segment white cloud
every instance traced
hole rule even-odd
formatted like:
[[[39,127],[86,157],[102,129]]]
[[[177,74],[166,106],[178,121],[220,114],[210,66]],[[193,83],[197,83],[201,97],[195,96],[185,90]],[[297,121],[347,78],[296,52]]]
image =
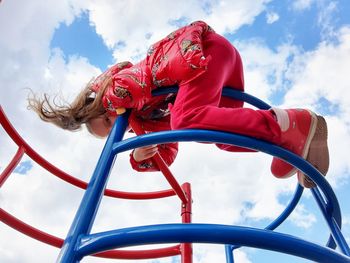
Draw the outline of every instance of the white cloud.
[[[268,12],[266,15],[266,19],[268,24],[272,24],[277,21],[279,20],[279,15],[275,12]]]
[[[140,59],[145,53],[150,44],[158,40],[177,28],[179,26],[168,22],[176,20],[182,20],[185,24],[197,20],[202,20],[207,21],[218,33],[233,32],[239,28],[242,24],[250,24],[259,13],[263,11],[265,6],[270,1],[214,1],[207,5],[203,5],[203,1],[163,1],[159,0],[155,1],[143,1],[141,5],[138,1],[118,1],[106,0],[93,3],[89,6],[91,20],[96,27],[97,34],[100,34],[109,47],[114,48],[114,56],[116,60],[120,61],[133,59],[134,61]],[[118,42],[123,42],[123,47],[115,48]]]
[[[306,10],[310,10],[313,4],[317,13],[317,17],[316,21],[317,25],[320,29],[320,35],[322,39],[327,40],[333,40],[337,38],[336,33],[337,29],[335,25],[339,19],[339,12],[341,7],[339,7],[339,1],[335,1],[313,0],[296,0],[298,1],[293,1],[292,5],[292,9],[301,12]]]
[[[318,111],[321,107],[319,100],[323,97],[329,101],[332,105],[336,105],[337,110],[336,115],[330,116],[325,116],[328,122],[329,134],[329,142],[331,158],[331,164],[329,180],[334,183],[338,182],[340,183],[344,176],[348,176],[349,166],[349,158],[346,152],[348,139],[350,135],[349,122],[350,116],[349,97],[350,99],[349,86],[349,77],[348,72],[350,57],[350,30],[347,26],[337,31],[338,42],[322,42],[317,49],[311,52],[304,54],[295,60],[295,63],[290,67],[288,75],[294,86],[288,92],[285,97],[284,107],[306,107]]]
[[[194,245],[194,251],[198,251],[199,253],[194,255],[194,262],[212,263],[213,262],[226,262],[226,260],[224,248],[222,245],[218,246],[219,245],[205,245],[199,244],[201,245]],[[249,259],[249,258],[245,252],[243,252],[239,249],[235,250],[234,251],[234,258],[235,262],[244,263],[249,263],[254,262]]]
[[[277,91],[283,91],[289,89],[289,83],[285,83],[285,74],[289,71],[290,65],[294,58],[300,54],[300,49],[291,44],[287,43],[280,45],[274,50],[270,49],[261,39],[250,39],[242,41],[234,41],[243,58],[243,64],[245,75],[245,82],[246,92],[247,92],[265,101],[269,102],[272,95]]]
[[[291,215],[290,219],[291,219],[293,223],[300,227],[307,229],[311,227],[316,221],[316,218],[314,214],[310,213],[304,206],[305,205],[298,205]]]
[[[338,4],[336,1],[320,1],[318,4],[319,8],[318,19],[318,25],[320,26],[321,30],[321,37],[324,39],[332,39],[334,38],[336,33],[336,29],[334,27],[334,22],[337,18]]]
[[[315,104],[320,97],[323,96],[330,100],[332,103],[339,104],[341,113],[346,115],[344,117],[349,116],[348,109],[346,106],[348,95],[348,78],[347,73],[349,54],[349,28],[343,28],[339,33],[339,44],[330,43],[324,42],[320,44],[317,50],[304,54],[296,60],[296,63],[289,69],[290,77],[294,84],[294,86],[285,97],[287,105],[292,105],[300,103]]]
[[[292,8],[299,11],[304,10],[310,8],[310,6],[316,1],[314,0],[295,0],[297,1],[293,1],[292,7],[294,7]]]

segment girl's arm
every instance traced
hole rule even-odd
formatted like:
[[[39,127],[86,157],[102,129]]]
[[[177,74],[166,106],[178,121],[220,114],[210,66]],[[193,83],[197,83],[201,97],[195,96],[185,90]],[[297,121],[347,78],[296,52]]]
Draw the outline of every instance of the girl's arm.
[[[152,159],[152,157],[139,161],[134,160],[136,156],[136,159],[142,158],[148,154],[149,156],[153,156],[154,151],[154,147],[148,146],[132,151],[130,155],[130,162],[133,169],[142,172],[160,171],[159,170],[156,164]],[[165,117],[156,121],[155,120],[143,121],[141,124],[139,119],[131,117],[130,120],[131,127],[136,126],[135,129],[136,133],[139,134],[145,130],[148,132],[153,132],[170,130],[169,116]],[[161,144],[157,145],[157,151],[168,166],[172,164],[176,157],[178,150],[178,143],[168,143],[166,144]],[[135,154],[135,151],[139,151],[139,152]]]
[[[178,143],[169,143],[167,144],[163,144],[157,145],[157,151],[168,166],[172,164],[176,157],[178,150]],[[159,171],[159,170],[156,164],[152,159],[152,157],[149,158],[138,162],[138,161],[135,160],[135,151],[134,149],[130,155],[130,162],[133,169],[140,172],[144,172]]]

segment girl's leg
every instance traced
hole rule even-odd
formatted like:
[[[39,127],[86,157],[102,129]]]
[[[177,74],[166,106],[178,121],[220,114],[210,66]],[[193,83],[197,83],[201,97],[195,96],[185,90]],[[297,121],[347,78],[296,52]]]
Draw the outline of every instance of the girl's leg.
[[[269,141],[286,148],[308,160],[316,167],[322,167],[321,172],[325,174],[328,170],[329,160],[327,142],[327,125],[321,118],[306,110],[289,110],[276,113],[276,110],[254,110],[247,108],[241,108],[239,103],[234,101],[231,108],[229,103],[221,101],[222,86],[230,86],[243,90],[243,71],[239,54],[228,41],[219,35],[212,33],[207,36],[203,44],[205,56],[211,55],[212,58],[205,73],[187,84],[181,85],[174,105],[171,110],[171,129],[197,128],[219,130],[241,134]],[[278,158],[274,158],[271,169],[275,177],[285,177],[295,173],[296,169]],[[314,185],[308,183],[303,174],[299,172],[298,177],[301,184],[310,187]],[[221,148],[230,151],[242,150],[241,148],[220,145]]]
[[[196,128],[218,130],[237,133],[254,137],[276,143],[280,143],[280,128],[276,121],[271,111],[261,110],[255,110],[247,108],[239,108],[227,107],[229,103],[226,101],[220,105],[221,99],[221,94],[223,86],[231,86],[243,90],[243,71],[240,56],[233,46],[223,37],[214,33],[210,33],[206,38],[203,44],[204,52],[206,56],[210,55],[212,58],[205,73],[187,84],[180,84],[179,91],[175,103],[171,110],[171,129]],[[243,104],[233,101],[231,105],[236,105],[240,106]],[[221,107],[224,103],[226,107]],[[226,150],[230,150],[229,146]]]

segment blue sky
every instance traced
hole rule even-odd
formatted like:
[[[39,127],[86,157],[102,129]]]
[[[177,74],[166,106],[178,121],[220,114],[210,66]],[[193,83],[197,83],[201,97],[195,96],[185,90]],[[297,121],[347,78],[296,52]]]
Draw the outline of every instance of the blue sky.
[[[51,48],[59,47],[64,53],[66,60],[70,56],[82,56],[88,58],[90,63],[99,67],[103,70],[113,63],[112,53],[105,45],[101,37],[97,35],[94,26],[90,24],[89,19],[88,13],[83,13],[75,19],[73,23],[68,26],[64,23],[60,24],[59,28],[55,32],[51,42]]]
[[[20,174],[25,175],[32,169],[33,165],[31,161],[29,160],[25,161],[24,161],[19,164],[14,171],[15,173],[19,173]]]
[[[5,1],[0,6],[0,32],[8,37],[0,39],[0,55],[4,62],[0,74],[0,83],[9,88],[6,100],[0,99],[1,104],[9,115],[16,128],[34,148],[56,165],[87,180],[104,142],[94,140],[86,132],[69,134],[43,123],[26,109],[26,97],[22,90],[28,86],[38,93],[60,89],[60,93],[70,95],[77,92],[85,83],[115,62],[129,59],[134,62],[143,57],[149,45],[176,28],[194,20],[201,19],[207,21],[214,29],[227,37],[240,50],[245,68],[246,91],[274,105],[285,107],[309,107],[326,117],[329,122],[332,163],[328,179],[334,188],[342,207],[345,237],[350,238],[350,207],[346,204],[349,199],[350,163],[348,152],[350,145],[350,80],[347,72],[349,67],[350,5],[348,0],[244,1],[146,1],[135,9],[135,1],[104,1],[100,4],[88,1],[84,3],[49,1],[47,5],[28,3],[18,10],[18,4]],[[231,156],[204,146],[184,145],[173,168],[181,181],[190,180],[196,192],[194,221],[238,224],[261,227],[268,225],[282,207],[286,205],[294,192],[295,181],[276,180],[268,172],[270,159],[265,156]],[[38,226],[42,225],[62,237],[67,231],[81,197],[55,180],[41,176],[42,172],[32,161],[26,160],[15,171],[16,175],[7,182],[0,196],[3,206]],[[324,244],[328,237],[327,229],[312,197],[306,190],[301,203],[291,219],[283,224],[277,231],[292,234]],[[45,246],[39,247],[19,235],[12,239],[13,232],[1,228],[4,238],[0,238],[0,244],[6,244],[10,252],[0,251],[0,262],[17,262],[33,258],[33,262],[50,262],[57,257],[57,249],[47,251]],[[136,220],[151,217],[146,211],[153,211],[151,205],[142,204],[142,218],[135,218],[133,204],[125,205],[120,204],[127,220],[122,217],[113,218],[118,201],[106,200],[106,211],[102,212],[98,222],[114,227],[131,223],[140,224]],[[111,185],[129,189],[138,184],[138,190],[151,185],[160,188],[164,187],[157,177],[128,176],[130,172],[127,156],[121,166],[123,177],[111,177]],[[237,257],[239,262],[306,262],[297,258],[277,253],[242,248]],[[213,262],[224,252],[224,248],[213,251],[209,249],[200,250],[196,256],[205,262]],[[166,204],[160,206],[166,215],[160,214],[161,222],[174,219],[166,217],[170,214]],[[207,194],[204,190],[216,189],[215,186],[222,186],[216,193]],[[56,210],[55,216],[47,216],[47,208]],[[38,259],[33,251],[41,251],[45,258]],[[169,261],[157,260],[147,262],[179,262],[179,257]],[[198,169],[196,156],[203,164],[203,169]],[[7,160],[14,150],[5,158],[0,155],[0,161]],[[220,206],[215,203],[216,198],[222,201]],[[191,176],[192,170],[201,175]],[[253,181],[247,180],[256,173]],[[98,262],[88,258],[86,262]],[[217,210],[213,213],[213,204]],[[222,159],[227,162],[222,166]]]
[[[335,1],[335,11],[321,22],[317,12],[324,9],[328,1],[322,1],[325,3],[314,4],[305,10],[294,10],[286,2],[292,3],[294,1],[273,1],[267,6],[266,11],[257,16],[252,24],[242,26],[236,32],[226,34],[226,37],[231,40],[237,39],[258,39],[266,44],[273,49],[280,44],[289,41],[307,51],[315,49],[323,38],[322,36],[324,28],[329,23],[332,28],[337,28],[349,22],[350,4],[347,0]],[[77,55],[88,58],[91,63],[103,70],[113,63],[112,51],[104,43],[100,35],[96,34],[96,29],[89,19],[89,13],[86,11],[81,14],[69,25],[63,22],[59,26],[55,31],[51,41],[51,48],[59,47],[64,53],[65,57]],[[169,24],[179,27],[191,22],[189,19],[181,18],[183,19],[170,20]],[[274,14],[278,15],[277,21],[269,22],[266,19]]]

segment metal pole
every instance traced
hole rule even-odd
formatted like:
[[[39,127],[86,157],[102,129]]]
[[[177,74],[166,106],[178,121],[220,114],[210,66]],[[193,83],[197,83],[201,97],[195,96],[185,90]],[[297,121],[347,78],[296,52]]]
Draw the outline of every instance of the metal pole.
[[[109,135],[93,174],[89,183],[87,190],[86,190],[80,205],[58,257],[57,262],[68,263],[79,262],[82,258],[75,250],[80,235],[88,234],[90,231],[106,186],[112,165],[116,157],[112,154],[112,150],[114,142],[122,140],[124,134],[128,123],[129,112],[118,117],[116,122],[113,126],[112,130]]]
[[[184,183],[182,186],[187,198],[187,202],[186,203],[182,202],[181,207],[181,209],[182,223],[186,224],[187,223],[188,224],[192,222],[192,204],[191,185],[188,183]],[[181,262],[184,263],[192,263],[193,261],[192,254],[193,256],[193,248],[192,243],[182,243],[181,246]]]

